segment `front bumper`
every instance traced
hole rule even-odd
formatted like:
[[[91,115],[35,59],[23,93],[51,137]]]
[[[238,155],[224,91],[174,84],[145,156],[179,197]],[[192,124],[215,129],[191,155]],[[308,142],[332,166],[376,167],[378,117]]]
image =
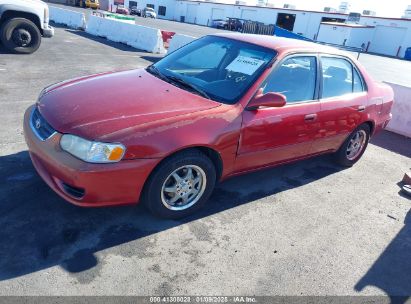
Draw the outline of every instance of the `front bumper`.
[[[40,140],[33,131],[30,123],[30,119],[33,108],[33,106],[26,110],[24,118],[24,133],[30,156],[33,164],[38,173],[42,178],[55,192],[66,200],[78,206],[90,207],[94,207],[114,205],[133,204],[138,202],[144,184],[149,175],[160,160],[153,159],[124,160],[117,163],[105,164],[95,164],[87,163],[76,158],[61,149],[59,144],[62,134],[57,132],[48,139],[44,141]],[[79,188],[82,192],[78,192]]]
[[[47,24],[45,24],[43,30],[43,37],[48,38],[50,38],[54,36],[54,28]]]

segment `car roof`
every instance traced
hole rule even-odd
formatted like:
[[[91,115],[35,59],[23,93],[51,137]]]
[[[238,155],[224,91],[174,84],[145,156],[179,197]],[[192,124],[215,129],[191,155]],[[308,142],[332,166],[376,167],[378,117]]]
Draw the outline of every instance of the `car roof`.
[[[308,52],[330,53],[331,54],[347,56],[351,57],[349,54],[333,47],[323,45],[312,42],[295,39],[273,36],[251,34],[233,33],[220,33],[212,35],[241,41],[258,45],[275,50],[279,53]]]

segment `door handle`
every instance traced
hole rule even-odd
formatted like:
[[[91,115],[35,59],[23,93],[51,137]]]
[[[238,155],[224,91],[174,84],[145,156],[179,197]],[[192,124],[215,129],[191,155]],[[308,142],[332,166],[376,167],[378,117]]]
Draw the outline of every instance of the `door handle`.
[[[359,106],[358,109],[359,112],[361,112],[365,111],[365,106]]]
[[[312,121],[316,120],[317,116],[317,114],[308,114],[307,116],[306,114],[304,120],[307,121]]]

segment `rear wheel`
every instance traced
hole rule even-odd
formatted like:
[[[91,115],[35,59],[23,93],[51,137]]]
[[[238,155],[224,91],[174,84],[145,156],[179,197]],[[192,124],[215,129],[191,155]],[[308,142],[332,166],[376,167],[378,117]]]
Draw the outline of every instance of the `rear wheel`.
[[[216,170],[211,160],[205,155],[199,151],[193,150],[177,154],[163,161],[154,171],[149,178],[144,188],[142,198],[143,202],[154,215],[164,218],[176,219],[190,215],[200,208],[206,203],[214,188],[216,181]]]
[[[27,19],[23,18],[13,18],[4,23],[0,29],[0,39],[5,48],[12,52],[17,53],[26,54],[30,54],[34,52],[39,48],[41,41],[41,34],[37,26],[31,21]]]
[[[335,155],[335,159],[337,163],[343,166],[349,167],[355,164],[361,157],[365,151],[369,141],[370,135],[370,128],[367,124],[363,124],[353,131],[340,148]]]

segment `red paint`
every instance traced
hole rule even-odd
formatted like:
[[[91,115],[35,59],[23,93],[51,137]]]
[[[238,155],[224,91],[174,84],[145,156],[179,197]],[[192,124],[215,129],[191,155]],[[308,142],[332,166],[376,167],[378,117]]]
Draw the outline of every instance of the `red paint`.
[[[223,164],[221,179],[253,170],[306,158],[310,156],[337,150],[348,135],[359,125],[365,122],[372,124],[374,133],[383,128],[391,117],[390,111],[393,101],[393,92],[388,86],[374,81],[354,58],[350,57],[363,75],[368,88],[367,92],[337,98],[285,105],[281,107],[244,110],[273,67],[268,67],[236,105],[221,104],[190,93],[158,79],[142,69],[89,76],[54,85],[46,91],[37,104],[42,115],[59,133],[42,143],[31,131],[28,122],[32,107],[25,113],[24,132],[33,163],[42,178],[60,195],[74,204],[84,206],[103,206],[138,202],[144,183],[161,160],[183,149],[194,147],[207,147],[219,153]],[[60,149],[59,142],[62,133],[69,133],[93,140],[107,142],[121,142],[127,149],[124,159],[116,164],[89,164],[77,159]],[[234,34],[220,35],[272,48],[278,52],[276,63],[291,53],[301,52],[345,54],[337,50],[327,47],[295,40],[261,36]],[[83,199],[74,199],[62,189],[61,182],[86,190]],[[357,107],[365,107],[365,111],[359,112]]]
[[[164,42],[164,47],[168,49],[170,41],[172,38],[176,33],[174,32],[164,31],[162,30],[161,32],[162,36],[163,44]]]

